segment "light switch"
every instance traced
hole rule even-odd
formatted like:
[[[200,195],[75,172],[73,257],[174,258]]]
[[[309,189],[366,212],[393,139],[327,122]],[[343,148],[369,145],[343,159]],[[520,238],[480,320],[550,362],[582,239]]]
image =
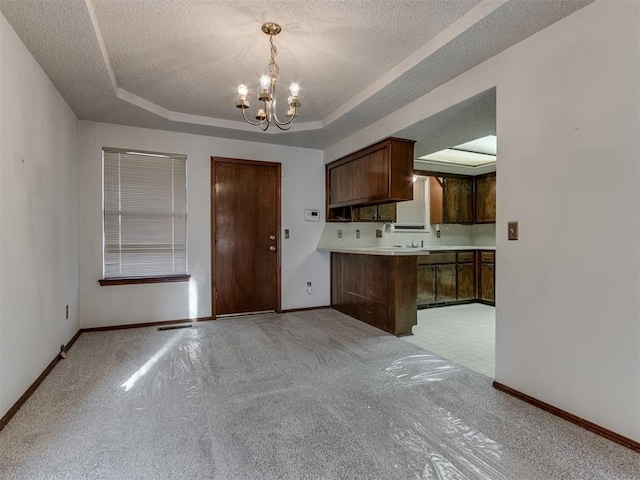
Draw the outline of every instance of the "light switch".
[[[285,229],[284,232],[284,237],[285,239],[289,239],[289,229]]]
[[[508,222],[508,240],[518,240],[518,222],[516,221],[512,221]]]

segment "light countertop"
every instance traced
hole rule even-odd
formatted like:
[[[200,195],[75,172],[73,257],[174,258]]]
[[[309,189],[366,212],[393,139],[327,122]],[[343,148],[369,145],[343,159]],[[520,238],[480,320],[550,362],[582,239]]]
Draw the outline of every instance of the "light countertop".
[[[346,247],[318,247],[317,250],[323,252],[344,253],[374,255],[401,256],[414,255],[427,255],[431,252],[438,251],[442,251],[495,250],[496,246],[429,246],[413,248],[407,247],[362,247],[354,246]]]

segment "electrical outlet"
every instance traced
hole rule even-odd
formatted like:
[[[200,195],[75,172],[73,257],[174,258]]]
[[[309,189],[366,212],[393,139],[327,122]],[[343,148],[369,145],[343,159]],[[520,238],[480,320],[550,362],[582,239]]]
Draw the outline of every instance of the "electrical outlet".
[[[440,238],[441,236],[441,231],[439,230],[436,231],[437,238]]]
[[[376,238],[382,238],[383,234],[383,231],[380,229],[376,229]]]
[[[69,317],[69,305],[66,305],[65,316],[66,314],[66,319],[70,318]]]
[[[312,293],[312,282],[308,281],[306,285],[306,290],[309,295]]]
[[[337,238],[341,239],[342,237],[343,239],[343,232],[340,228],[338,231],[337,229]]]
[[[360,238],[360,230],[356,230],[355,236],[357,237],[355,238]]]
[[[285,239],[289,239],[289,229],[285,229],[284,232],[284,237]]]

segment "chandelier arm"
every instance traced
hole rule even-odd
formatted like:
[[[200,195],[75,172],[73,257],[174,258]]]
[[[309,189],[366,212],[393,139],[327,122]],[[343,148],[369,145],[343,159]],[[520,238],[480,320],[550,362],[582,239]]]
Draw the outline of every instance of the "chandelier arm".
[[[284,126],[291,125],[293,122],[293,118],[292,116],[289,120],[285,121],[284,122],[279,120],[275,114],[273,119],[275,124],[279,126]]]
[[[256,126],[261,126],[265,123],[265,119],[260,122],[254,122],[250,120],[246,117],[245,112],[246,109],[242,108],[242,115],[245,121],[250,124]],[[266,122],[267,124],[269,123],[267,122]]]

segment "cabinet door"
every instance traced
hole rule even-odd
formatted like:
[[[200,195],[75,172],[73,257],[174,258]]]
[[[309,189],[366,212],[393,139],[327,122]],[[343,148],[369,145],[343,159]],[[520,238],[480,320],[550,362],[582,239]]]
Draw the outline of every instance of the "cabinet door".
[[[389,203],[387,204],[382,204],[377,206],[377,220],[381,222],[396,222],[396,203]]]
[[[353,222],[372,222],[377,220],[377,206],[373,206],[361,207],[357,208],[353,208]]]
[[[496,219],[496,174],[493,174],[475,178],[475,223],[495,223]]]
[[[417,265],[417,305],[428,305],[436,302],[436,266],[432,265]]]
[[[459,223],[460,211],[460,193],[461,183],[459,179],[448,177],[444,179],[443,216],[443,223]]]
[[[456,264],[452,264],[448,265],[436,265],[436,303],[456,301],[457,297],[456,290],[457,285],[456,278]]]
[[[444,223],[443,210],[443,182],[444,180],[437,177],[429,177],[429,203],[430,215],[429,224],[440,224]]]
[[[462,264],[458,264],[457,280],[458,292],[457,300],[471,300],[475,298],[476,285],[475,278],[475,265],[472,263],[466,263]]]
[[[459,206],[460,210],[459,215],[459,223],[473,223],[474,218],[473,197],[473,178],[463,178],[459,179],[460,189],[459,187],[460,195]]]
[[[487,301],[494,302],[495,300],[494,284],[495,280],[494,264],[486,263],[481,263],[480,268],[480,299]]]

